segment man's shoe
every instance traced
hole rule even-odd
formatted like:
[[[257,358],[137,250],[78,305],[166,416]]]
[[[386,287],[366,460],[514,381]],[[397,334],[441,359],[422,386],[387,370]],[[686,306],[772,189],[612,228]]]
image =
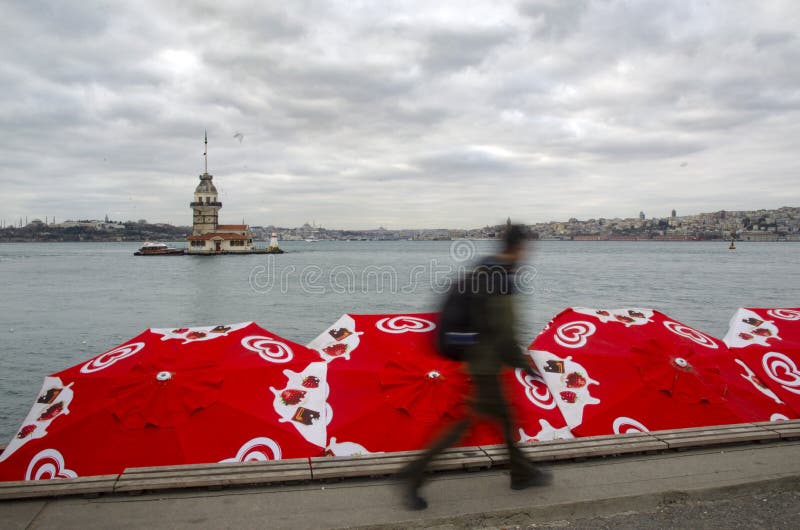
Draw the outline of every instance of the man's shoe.
[[[511,489],[516,490],[523,490],[531,487],[544,486],[549,485],[552,481],[552,473],[538,469],[535,469],[530,475],[525,478],[517,479],[512,479],[511,485]]]
[[[426,509],[428,505],[427,501],[422,497],[418,493],[417,489],[412,488],[407,491],[405,499],[405,504],[408,509],[417,511]]]

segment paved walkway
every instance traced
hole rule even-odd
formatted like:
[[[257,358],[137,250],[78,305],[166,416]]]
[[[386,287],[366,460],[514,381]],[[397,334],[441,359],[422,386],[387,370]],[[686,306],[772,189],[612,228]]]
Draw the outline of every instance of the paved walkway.
[[[564,520],[655,508],[660,505],[688,500],[707,500],[745,492],[800,490],[800,441],[782,441],[775,443],[746,445],[639,456],[600,459],[555,464],[547,467],[554,473],[554,482],[550,487],[519,491],[509,490],[507,472],[497,470],[436,474],[423,491],[431,506],[423,512],[406,511],[401,502],[398,483],[396,479],[349,480],[328,484],[313,484],[213,491],[198,490],[134,496],[124,495],[102,496],[94,499],[76,498],[0,502],[0,519],[2,528],[214,528],[329,528],[362,526],[417,527],[443,526],[448,527],[502,526],[504,522],[518,521],[521,514],[526,521]]]

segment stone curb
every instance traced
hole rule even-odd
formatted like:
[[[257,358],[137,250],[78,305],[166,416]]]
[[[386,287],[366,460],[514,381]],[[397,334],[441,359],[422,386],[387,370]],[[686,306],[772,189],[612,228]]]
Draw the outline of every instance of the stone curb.
[[[148,491],[245,486],[261,486],[313,481],[340,480],[348,478],[390,476],[400,471],[404,465],[418,457],[420,450],[394,453],[380,453],[351,457],[313,458],[226,464],[199,464],[126,469],[122,474],[59,480],[0,482],[0,500],[79,495],[117,495],[123,492],[138,493]],[[756,443],[779,443],[800,438],[800,419],[791,421],[723,425],[717,426],[546,441],[519,445],[531,461],[544,463],[580,459],[614,457],[627,454],[649,454],[719,446]],[[504,445],[450,448],[432,462],[431,469],[440,471],[503,468],[508,460]]]

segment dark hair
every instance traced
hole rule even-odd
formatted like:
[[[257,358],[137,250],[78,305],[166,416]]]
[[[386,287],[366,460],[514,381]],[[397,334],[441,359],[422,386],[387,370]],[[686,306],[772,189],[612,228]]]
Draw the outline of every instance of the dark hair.
[[[528,238],[527,230],[523,225],[517,224],[507,225],[503,238],[505,250],[510,250],[519,246]]]

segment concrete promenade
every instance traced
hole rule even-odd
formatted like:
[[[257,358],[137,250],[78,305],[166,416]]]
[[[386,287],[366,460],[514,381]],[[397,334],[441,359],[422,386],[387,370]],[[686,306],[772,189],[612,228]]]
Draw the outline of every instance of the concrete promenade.
[[[782,441],[665,452],[659,454],[613,457],[563,462],[542,466],[552,471],[555,479],[551,486],[520,491],[509,490],[506,470],[468,471],[435,473],[423,491],[431,506],[423,512],[407,511],[401,503],[399,482],[394,478],[354,479],[325,483],[240,488],[179,490],[140,495],[118,494],[93,498],[71,497],[0,502],[0,528],[31,528],[251,528],[430,527],[496,527],[532,524],[545,521],[580,519],[625,512],[655,509],[659,506],[693,500],[712,500],[736,494],[800,490],[800,441]]]

